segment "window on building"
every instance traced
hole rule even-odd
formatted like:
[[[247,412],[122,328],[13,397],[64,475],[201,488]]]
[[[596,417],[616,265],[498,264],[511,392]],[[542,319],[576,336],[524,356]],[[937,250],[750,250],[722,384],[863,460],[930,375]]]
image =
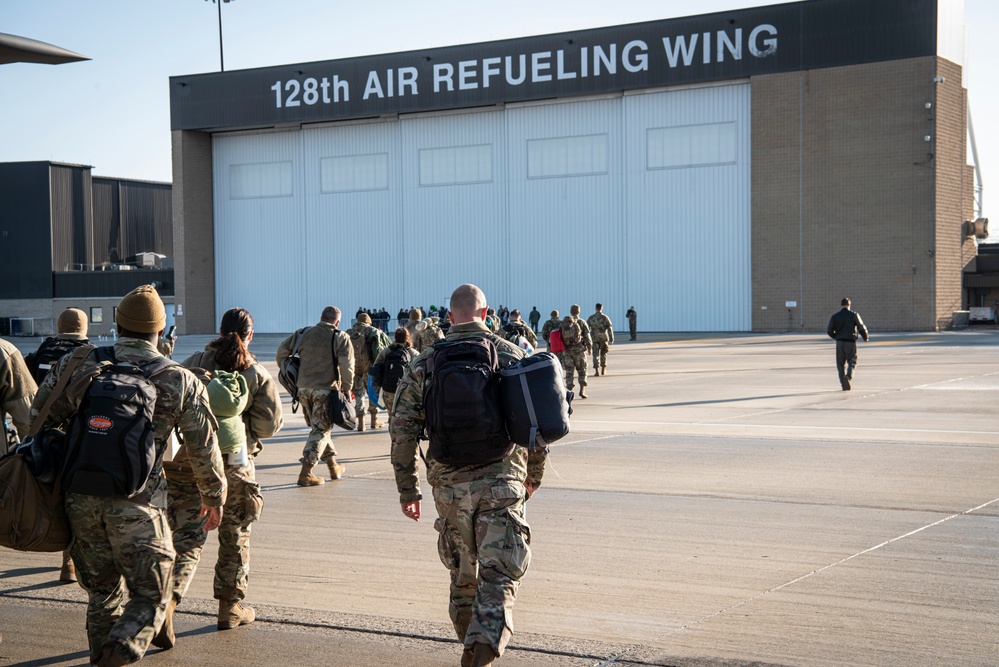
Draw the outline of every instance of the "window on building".
[[[652,128],[647,131],[647,170],[698,166],[732,164],[736,162],[736,122],[719,123],[660,128]]]
[[[388,154],[359,155],[325,158],[320,161],[321,192],[326,193],[340,193],[384,190],[388,190]]]
[[[543,178],[564,177],[608,173],[608,143],[606,134],[589,135],[530,140],[527,142],[528,154],[528,178]]]
[[[99,324],[103,323],[103,308],[99,306],[91,306],[90,309],[90,322],[94,324]]]
[[[431,149],[423,149],[419,150],[420,168],[420,186],[433,186],[492,182],[492,145],[474,145]]]
[[[292,196],[292,162],[282,162],[230,165],[230,199],[243,199],[281,197]]]

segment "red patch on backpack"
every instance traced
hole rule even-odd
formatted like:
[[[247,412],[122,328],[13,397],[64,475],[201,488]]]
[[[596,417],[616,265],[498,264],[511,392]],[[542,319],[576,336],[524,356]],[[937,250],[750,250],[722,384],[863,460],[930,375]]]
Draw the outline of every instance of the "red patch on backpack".
[[[110,419],[100,416],[93,416],[87,421],[90,428],[103,431],[112,428],[114,424]]]

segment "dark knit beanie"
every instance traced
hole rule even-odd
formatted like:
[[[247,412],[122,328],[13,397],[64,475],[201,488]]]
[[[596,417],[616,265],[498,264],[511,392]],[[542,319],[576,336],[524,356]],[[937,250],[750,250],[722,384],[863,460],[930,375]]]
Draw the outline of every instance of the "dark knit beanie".
[[[63,311],[59,316],[57,320],[57,333],[62,334],[81,334],[86,335],[88,332],[88,317],[83,311],[75,308],[70,308]]]
[[[361,313],[356,318],[357,322],[364,324],[371,324],[371,320],[370,316],[366,313]]]
[[[578,316],[580,312],[580,306],[575,304],[570,307],[570,314],[576,316]]]
[[[157,333],[163,330],[166,322],[166,318],[164,306],[155,288],[151,285],[144,285],[135,289],[122,298],[117,308],[116,319],[117,324],[126,330],[141,333]]]

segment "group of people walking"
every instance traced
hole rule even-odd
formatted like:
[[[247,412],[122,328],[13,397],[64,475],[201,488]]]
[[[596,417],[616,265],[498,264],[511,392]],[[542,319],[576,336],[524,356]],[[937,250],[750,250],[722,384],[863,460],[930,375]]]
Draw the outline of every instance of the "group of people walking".
[[[109,349],[88,345],[86,314],[70,308],[58,318],[58,332],[25,361],[13,346],[0,338],[0,405],[22,438],[51,427],[71,432],[87,409],[88,380],[125,364],[139,370],[154,387],[154,460],[147,482],[131,496],[93,495],[68,486],[64,501],[73,536],[61,577],[78,579],[89,595],[86,627],[92,664],[114,667],[139,661],[150,644],[166,649],[175,646],[173,619],[196,571],[208,532],[218,529],[219,552],[212,585],[218,604],[217,628],[223,630],[254,622],[256,612],[246,604],[251,526],[260,517],[264,503],[255,476],[254,458],[284,423],[277,383],[249,350],[254,334],[252,315],[238,307],[222,315],[219,336],[179,364],[165,361],[157,347],[166,324],[164,306],[153,286],[142,286],[122,298],[116,311],[118,338]],[[537,347],[537,308],[532,308],[529,327],[516,309],[498,316],[477,286],[466,284],[454,290],[445,322],[414,307],[390,340],[367,312],[359,311],[350,330],[340,330],[341,311],[332,305],[324,309],[318,323],[290,336],[278,346],[277,362],[299,353],[298,399],[310,431],[303,450],[298,485],[310,487],[326,482],[312,471],[322,461],[334,481],[345,475],[331,437],[330,395],[340,391],[356,405],[359,431],[382,428],[378,410],[387,412],[392,462],[403,515],[418,522],[423,515],[419,480],[420,438],[430,427],[424,401],[437,344],[488,341],[495,351],[498,368],[517,361]],[[488,666],[503,653],[512,633],[510,617],[519,581],[529,566],[531,551],[525,503],[541,488],[548,449],[511,444],[499,459],[473,464],[423,458],[437,511],[439,557],[450,572],[450,616],[463,649],[462,666]],[[613,325],[600,303],[585,321],[577,304],[562,319],[554,309],[540,336],[563,364],[567,389],[573,390],[578,376],[580,398],[586,398],[588,355],[593,357],[593,376],[605,376],[609,350],[615,341]],[[849,389],[857,361],[856,338],[869,339],[866,327],[845,298],[842,310],[831,318],[827,334],[837,340],[837,363],[843,390]],[[636,314],[632,307],[627,315],[634,340]]]

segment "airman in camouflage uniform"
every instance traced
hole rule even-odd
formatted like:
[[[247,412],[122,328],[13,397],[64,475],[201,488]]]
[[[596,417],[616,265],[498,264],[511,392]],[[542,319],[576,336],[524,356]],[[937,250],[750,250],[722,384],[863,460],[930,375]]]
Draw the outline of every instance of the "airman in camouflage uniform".
[[[587,372],[586,355],[591,353],[592,346],[589,328],[586,322],[579,318],[580,307],[574,304],[570,309],[570,316],[564,317],[560,325],[565,346],[563,361],[566,379],[566,388],[572,391],[574,384],[574,374],[578,372],[580,387],[579,397],[583,399],[588,398],[585,391],[587,384]],[[573,322],[577,323],[581,331],[581,341],[572,345],[567,339],[566,332]]]
[[[340,319],[340,311],[337,307],[329,306],[324,309],[320,323],[305,330],[302,335],[300,347],[301,365],[298,382],[300,402],[306,422],[311,428],[301,460],[303,467],[298,480],[299,486],[315,486],[323,484],[325,480],[312,474],[312,470],[320,459],[327,464],[332,481],[341,479],[345,467],[336,461],[336,452],[330,435],[333,425],[330,414],[329,399],[332,391],[341,391],[347,396],[346,400],[353,400],[345,388],[353,386],[354,372],[354,356],[353,347],[347,334],[337,329]],[[283,359],[291,355],[295,338],[294,334],[281,343],[275,356],[279,368]]]
[[[550,351],[551,346],[550,341],[550,336],[551,332],[560,328],[561,323],[561,319],[557,310],[552,310],[550,319],[546,321],[542,328],[541,335]],[[564,366],[564,352],[560,352],[555,355]]]
[[[210,342],[202,352],[195,353],[182,363],[187,368],[212,372],[250,365],[238,371],[246,381],[248,401],[240,417],[245,429],[247,461],[243,466],[235,454],[223,455],[228,485],[228,495],[218,533],[219,546],[214,579],[214,596],[219,602],[218,629],[226,629],[254,621],[254,608],[241,605],[246,596],[250,561],[249,548],[251,525],[259,516],[263,506],[263,499],[255,479],[254,457],[264,448],[261,441],[274,435],[283,426],[283,415],[277,386],[270,374],[249,352],[247,346],[253,332],[253,319],[245,310],[236,308],[223,314],[220,338]],[[170,648],[174,645],[173,611],[185,595],[192,579],[207,537],[203,528],[205,519],[200,515],[197,489],[189,454],[182,447],[173,461],[164,463],[170,498],[168,514],[176,553],[172,598],[167,607],[167,621],[152,643],[162,648]],[[234,346],[240,356],[233,354]]]
[[[439,533],[438,544],[439,556],[451,573],[450,615],[458,638],[465,644],[462,666],[488,665],[504,651],[512,632],[512,608],[519,582],[530,564],[530,529],[525,519],[525,500],[539,488],[548,452],[516,446],[508,457],[491,464],[463,466],[446,465],[427,456],[427,477],[432,487],[438,517],[434,525]],[[418,469],[418,439],[424,426],[423,395],[428,350],[415,359],[398,387],[390,428],[393,463],[403,514],[419,521],[421,509]],[[445,340],[490,337],[484,322],[486,311],[485,295],[474,285],[464,285],[455,290],[450,302],[454,322]],[[523,357],[523,350],[497,337],[493,337],[503,366]]]
[[[4,339],[0,339],[0,428],[2,428],[5,415],[10,415],[16,434],[22,439],[26,437],[31,424],[30,407],[37,388],[33,379],[20,352],[15,346]],[[7,451],[7,434],[3,431],[0,435],[0,456]]]
[[[418,352],[421,352],[429,347],[435,342],[444,338],[444,335],[437,323],[439,318],[434,317],[425,319],[416,326],[416,335],[413,341],[413,345]]]
[[[163,621],[172,586],[175,554],[167,518],[167,484],[161,464],[170,434],[176,427],[183,433],[200,496],[202,511],[209,515],[205,530],[217,528],[226,496],[226,481],[221,454],[215,439],[216,422],[203,384],[192,374],[178,365],[155,374],[150,380],[158,390],[153,420],[156,457],[145,490],[129,499],[66,492],[65,506],[74,537],[70,549],[81,585],[88,592],[87,627],[91,662],[103,667],[131,664],[141,658]],[[150,286],[142,286],[125,296],[119,304],[116,319],[120,336],[113,348],[116,359],[141,364],[160,357],[155,345],[165,323],[165,313],[157,292]],[[42,428],[65,427],[77,411],[90,383],[86,380],[100,365],[92,354],[76,369],[66,390],[54,402]],[[31,409],[33,418],[37,416],[71,359],[67,354],[49,374],[37,393]],[[126,585],[131,598],[123,606]]]
[[[630,340],[634,342],[637,338],[637,313],[633,305],[631,306],[626,314],[629,324]]]
[[[374,361],[371,355],[369,336],[378,334],[376,329],[371,324],[370,316],[363,312],[358,315],[357,320],[347,333],[351,340],[354,354],[354,377],[352,387],[355,409],[357,416],[357,431],[365,431],[364,415],[366,410],[370,413],[370,429],[380,428],[385,425],[377,420],[378,408],[376,404],[368,400],[368,386],[369,370]]]
[[[417,328],[423,319],[423,313],[421,309],[413,307],[409,312],[409,316],[404,326],[409,331],[411,340],[415,343],[417,336],[418,329]]]
[[[594,374],[598,376],[606,374],[607,355],[610,347],[614,342],[613,326],[610,319],[602,310],[602,304],[597,303],[595,307],[597,311],[586,320],[591,332],[593,347]]]

